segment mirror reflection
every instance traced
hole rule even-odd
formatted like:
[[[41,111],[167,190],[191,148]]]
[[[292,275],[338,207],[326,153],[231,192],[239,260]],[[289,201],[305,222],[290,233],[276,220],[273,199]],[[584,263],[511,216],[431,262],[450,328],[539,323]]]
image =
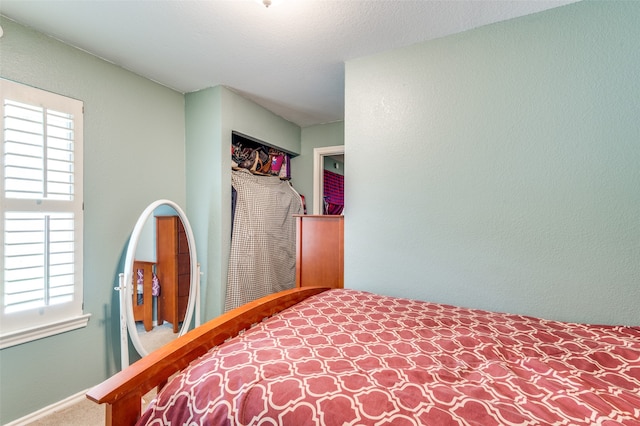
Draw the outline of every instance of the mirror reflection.
[[[186,216],[178,205],[168,200],[158,200],[147,207],[136,223],[129,244],[120,288],[127,288],[121,294],[121,335],[122,366],[128,365],[127,333],[140,355],[144,356],[185,333],[189,328],[194,309],[197,309],[197,289],[198,277],[194,238]]]
[[[167,205],[161,205],[155,209],[152,215],[146,220],[138,240],[133,261],[132,294],[133,315],[137,331],[142,344],[147,351],[151,351],[167,343],[177,337],[183,323],[188,305],[190,282],[190,254],[184,226],[175,209]]]

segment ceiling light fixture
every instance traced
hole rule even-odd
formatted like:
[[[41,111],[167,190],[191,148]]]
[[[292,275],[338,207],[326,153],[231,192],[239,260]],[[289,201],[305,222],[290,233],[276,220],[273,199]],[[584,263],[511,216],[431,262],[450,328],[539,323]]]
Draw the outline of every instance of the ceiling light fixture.
[[[274,6],[278,4],[282,0],[258,0],[256,1],[260,3],[263,5],[267,8],[271,7],[269,6]]]

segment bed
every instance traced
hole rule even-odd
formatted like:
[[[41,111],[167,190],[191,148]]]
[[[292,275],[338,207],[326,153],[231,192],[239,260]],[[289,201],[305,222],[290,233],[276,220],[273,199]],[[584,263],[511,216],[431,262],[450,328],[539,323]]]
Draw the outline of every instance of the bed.
[[[285,291],[249,304],[201,326],[137,362],[90,391],[86,396],[95,402],[107,404],[107,425],[220,425],[319,425],[418,425],[567,424],[640,425],[640,327],[604,326],[568,323],[378,295],[361,291],[310,287]],[[148,408],[141,414],[141,396],[156,386],[162,388]]]

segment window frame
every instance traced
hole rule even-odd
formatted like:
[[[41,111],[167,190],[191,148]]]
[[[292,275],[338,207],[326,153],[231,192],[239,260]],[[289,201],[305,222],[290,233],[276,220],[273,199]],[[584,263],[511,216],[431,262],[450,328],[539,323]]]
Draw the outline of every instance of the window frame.
[[[5,79],[0,78],[0,236],[0,273],[2,277],[0,289],[0,349],[84,327],[88,324],[90,314],[84,314],[83,287],[83,128],[83,102],[78,100]],[[73,213],[73,266],[73,301],[45,306],[5,314],[5,212]],[[73,200],[67,200],[24,198],[7,198],[5,190],[5,99],[37,107],[73,115]]]

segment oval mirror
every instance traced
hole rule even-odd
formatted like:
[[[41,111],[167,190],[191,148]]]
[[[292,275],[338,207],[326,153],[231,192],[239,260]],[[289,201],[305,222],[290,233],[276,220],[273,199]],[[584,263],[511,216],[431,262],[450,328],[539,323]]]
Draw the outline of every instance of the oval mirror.
[[[124,269],[126,324],[131,341],[140,355],[144,356],[188,331],[196,304],[198,276],[195,243],[194,237],[186,215],[176,203],[168,200],[159,200],[150,204],[141,214],[134,228],[127,250]]]

